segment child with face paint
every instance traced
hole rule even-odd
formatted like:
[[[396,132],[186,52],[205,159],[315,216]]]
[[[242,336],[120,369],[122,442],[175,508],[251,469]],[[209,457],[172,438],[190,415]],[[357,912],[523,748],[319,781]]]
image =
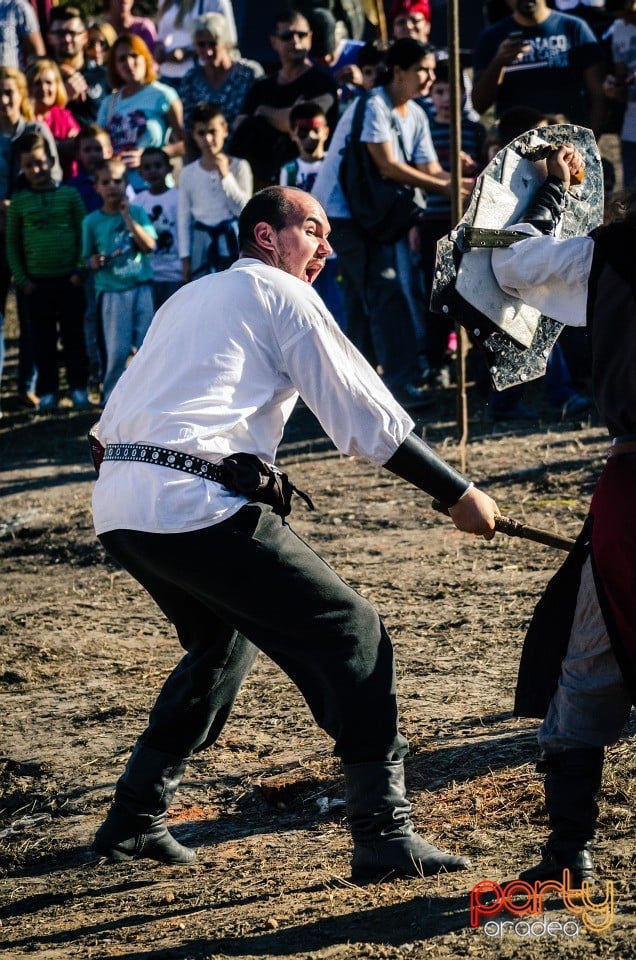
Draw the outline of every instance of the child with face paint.
[[[298,157],[288,163],[281,168],[279,181],[281,186],[294,186],[311,193],[326,152],[325,148],[330,132],[325,113],[318,104],[310,102],[301,102],[294,106],[290,113],[290,138],[298,150]],[[323,270],[315,282],[315,287],[341,328],[345,328],[346,320],[338,278],[337,257],[333,252],[328,259]]]

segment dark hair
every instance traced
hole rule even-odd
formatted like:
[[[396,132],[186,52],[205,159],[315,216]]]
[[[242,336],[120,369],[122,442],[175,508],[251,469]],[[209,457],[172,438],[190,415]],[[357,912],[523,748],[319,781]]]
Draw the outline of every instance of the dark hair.
[[[517,106],[509,108],[502,113],[498,125],[500,142],[503,147],[514,140],[546,119],[546,115],[537,109],[527,106]]]
[[[292,107],[289,116],[289,127],[293,130],[298,120],[321,118],[327,119],[324,111],[318,103],[308,101],[306,102],[301,102]]]
[[[300,19],[306,20],[309,24],[309,22],[305,14],[298,10],[293,8],[284,8],[275,15],[272,21],[270,35],[275,35],[277,31],[277,27],[281,24],[288,24]]]
[[[114,167],[123,167],[126,172],[126,168],[124,162],[116,157],[112,157],[107,159],[103,159],[97,163],[94,170],[95,178],[96,179],[98,173],[102,170],[108,169],[109,171]]]
[[[385,85],[392,79],[396,65],[404,70],[406,70],[425,57],[435,53],[435,48],[433,44],[422,42],[413,38],[403,38],[394,42],[387,52],[385,59],[385,64],[387,71],[387,76],[382,78],[381,84]]]
[[[30,153],[37,149],[43,149],[49,160],[52,160],[48,142],[42,134],[34,132],[24,134],[18,138],[14,146],[15,153],[19,157],[26,153]]]
[[[279,231],[289,224],[292,219],[296,209],[288,194],[288,188],[283,188],[279,186],[271,186],[258,191],[248,202],[239,216],[238,231],[239,246],[242,250],[246,246],[254,243],[254,228],[260,222],[265,222],[271,225],[275,231]]]
[[[449,64],[447,59],[443,59],[441,60],[437,60],[435,70],[436,78],[433,84],[438,83],[450,84],[450,77]],[[462,91],[465,89],[465,83],[463,73],[460,69],[459,74],[459,84]]]
[[[196,123],[207,123],[211,120],[220,117],[227,123],[224,113],[218,104],[207,101],[201,101],[191,110],[189,118],[189,128],[192,129]]]
[[[367,66],[377,66],[385,62],[386,53],[386,49],[381,49],[377,42],[369,42],[359,49],[356,59],[357,65],[361,68]]]
[[[49,14],[48,28],[50,29],[54,21],[64,22],[71,19],[80,19],[85,27],[84,18],[79,8],[71,4],[62,4],[57,6],[52,7]]]
[[[172,168],[171,160],[167,154],[161,147],[151,146],[144,149],[142,152],[140,159],[142,163],[145,157],[158,156],[163,159],[169,170],[173,169]]]
[[[331,12],[326,9],[317,9],[312,11],[309,17],[309,21],[312,37],[311,55],[316,58],[322,58],[328,55],[333,54],[337,47],[336,34],[337,21]]]

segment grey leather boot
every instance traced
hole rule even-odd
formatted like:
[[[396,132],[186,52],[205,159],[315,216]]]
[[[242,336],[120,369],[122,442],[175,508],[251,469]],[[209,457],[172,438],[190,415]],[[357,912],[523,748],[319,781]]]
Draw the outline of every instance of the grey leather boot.
[[[165,827],[165,816],[185,771],[186,760],[162,752],[138,742],[133,750],[123,775],[117,783],[114,801],[104,822],[95,835],[91,850],[116,861],[129,860],[135,857],[149,858],[172,865],[189,865],[197,859],[195,851],[178,843]]]
[[[344,765],[347,817],[354,844],[352,863],[352,880],[357,883],[373,882],[391,876],[424,876],[466,869],[470,864],[467,859],[445,853],[421,838],[415,830],[410,818],[411,806],[406,798],[404,776],[404,765],[402,761],[381,761]]]
[[[594,882],[594,866],[591,850],[598,813],[598,808],[595,797],[601,785],[604,753],[603,748],[578,748],[544,755],[537,764],[537,771],[545,773],[545,795],[551,833],[542,851],[543,858],[540,863],[520,874],[520,879],[530,883],[537,881],[552,880],[562,881],[564,868],[570,870],[570,887],[580,888],[582,881]]]

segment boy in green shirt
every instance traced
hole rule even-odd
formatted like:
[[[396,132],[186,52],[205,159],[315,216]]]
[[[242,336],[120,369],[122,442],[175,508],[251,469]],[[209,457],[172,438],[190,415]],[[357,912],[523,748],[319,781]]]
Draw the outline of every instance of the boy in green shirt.
[[[104,362],[103,401],[107,401],[117,381],[125,369],[129,356],[139,348],[150,325],[154,312],[152,288],[153,272],[148,255],[155,249],[157,234],[145,210],[138,206],[130,204],[126,196],[125,165],[117,159],[108,159],[98,164],[95,170],[95,189],[102,199],[102,208],[84,217],[82,249],[87,265],[93,270],[105,352]]]
[[[35,360],[38,372],[37,389],[40,411],[50,411],[57,408],[59,383],[57,349],[58,337],[62,340],[67,379],[74,408],[88,409],[87,382],[88,370],[83,327],[85,303],[81,274],[81,235],[84,210],[80,197],[72,188],[57,185],[52,178],[52,162],[44,139],[39,133],[29,133],[21,137],[15,145],[21,173],[28,186],[13,196],[7,215],[7,258],[16,284],[23,293],[31,327]]]

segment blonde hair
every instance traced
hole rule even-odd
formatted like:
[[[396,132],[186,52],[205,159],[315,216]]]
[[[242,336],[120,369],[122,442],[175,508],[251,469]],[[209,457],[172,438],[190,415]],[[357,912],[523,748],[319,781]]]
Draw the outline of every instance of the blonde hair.
[[[87,32],[93,30],[98,30],[106,41],[108,45],[108,51],[113,46],[117,38],[117,33],[114,27],[108,22],[102,19],[97,18],[89,21],[86,27]]]
[[[9,66],[0,66],[0,81],[7,80],[11,80],[15,82],[20,98],[20,114],[26,120],[30,121],[34,120],[34,110],[28,94],[28,89],[25,75],[17,68]]]
[[[46,70],[51,70],[55,77],[57,86],[56,98],[55,102],[58,107],[65,107],[68,101],[68,97],[58,65],[54,60],[42,57],[36,60],[27,67],[26,72],[26,77],[31,98],[33,99],[33,89],[35,84]]]

